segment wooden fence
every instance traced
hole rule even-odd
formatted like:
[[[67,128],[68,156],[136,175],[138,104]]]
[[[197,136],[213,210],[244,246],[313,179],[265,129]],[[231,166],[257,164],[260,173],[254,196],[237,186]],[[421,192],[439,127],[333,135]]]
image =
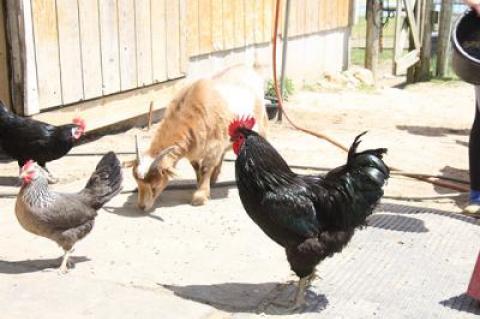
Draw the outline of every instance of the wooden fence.
[[[11,60],[13,79],[13,103],[28,116],[49,108],[71,104],[178,78],[185,75],[188,57],[268,42],[271,38],[275,0],[6,0],[8,15],[12,56]],[[290,36],[296,36],[348,26],[350,0],[291,0]]]
[[[248,45],[269,42],[271,37],[274,13],[275,0],[187,0],[187,21],[188,55],[194,56],[218,51],[244,47]],[[289,35],[293,37],[347,26],[349,22],[349,12],[350,0],[291,0],[291,7],[289,25]]]
[[[185,46],[185,0],[83,0],[79,1],[67,0],[31,0],[31,17],[25,16],[26,22],[30,19],[33,32],[33,48],[35,60],[39,109],[68,104],[141,87],[179,77],[184,75],[187,58]]]

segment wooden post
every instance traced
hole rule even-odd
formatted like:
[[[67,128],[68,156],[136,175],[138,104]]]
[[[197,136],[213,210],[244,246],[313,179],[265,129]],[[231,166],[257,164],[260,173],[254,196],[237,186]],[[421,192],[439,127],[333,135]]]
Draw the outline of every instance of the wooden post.
[[[366,46],[365,59],[365,67],[371,71],[375,80],[377,78],[377,74],[379,57],[379,44],[381,24],[381,0],[367,0],[367,6],[366,10],[367,22]]]
[[[12,107],[15,113],[23,115],[32,115],[40,112],[39,106],[37,84],[37,76],[36,71],[34,46],[31,10],[31,2],[28,0],[6,0],[8,38],[10,54],[11,77]]]
[[[437,54],[436,77],[445,77],[447,70],[449,54],[449,49],[451,28],[453,8],[453,0],[442,0],[442,4],[441,9],[439,25],[438,41],[437,50]]]
[[[430,65],[432,48],[431,47],[432,23],[432,16],[433,0],[424,0],[422,1],[417,1],[417,10],[417,14],[420,14],[420,20],[419,24],[421,44],[420,55],[420,59],[418,63],[408,69],[407,79],[407,83],[411,83],[430,80],[431,76]]]
[[[432,31],[432,18],[433,0],[425,0],[424,6],[422,23],[423,25],[423,33],[421,37],[422,41],[422,47],[420,53],[420,63],[418,71],[415,76],[416,82],[429,80],[431,77],[431,73],[430,66],[432,49],[431,45]]]

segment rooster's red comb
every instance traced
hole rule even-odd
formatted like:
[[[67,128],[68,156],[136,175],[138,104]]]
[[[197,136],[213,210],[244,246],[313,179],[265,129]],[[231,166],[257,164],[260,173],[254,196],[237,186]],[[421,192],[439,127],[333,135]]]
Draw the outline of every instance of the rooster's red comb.
[[[25,171],[31,168],[35,162],[32,160],[28,160],[22,167],[22,171]]]
[[[73,123],[78,126],[83,130],[85,130],[86,126],[86,125],[85,121],[81,118],[80,117],[76,117],[73,119]]]
[[[255,118],[254,118],[250,116],[242,116],[241,118],[237,117],[230,123],[228,131],[230,136],[234,136],[236,133],[237,129],[243,127],[248,129],[252,129],[254,127],[255,123]]]

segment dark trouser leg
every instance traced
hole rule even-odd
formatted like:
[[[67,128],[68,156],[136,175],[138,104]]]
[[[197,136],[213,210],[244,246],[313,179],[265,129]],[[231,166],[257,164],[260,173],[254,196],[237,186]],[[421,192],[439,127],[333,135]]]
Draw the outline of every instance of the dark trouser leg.
[[[470,134],[469,147],[469,168],[470,178],[471,200],[480,203],[480,113],[479,108],[480,106],[478,102],[480,90],[479,87],[476,87],[476,91],[477,99],[475,110],[475,118],[471,130]]]

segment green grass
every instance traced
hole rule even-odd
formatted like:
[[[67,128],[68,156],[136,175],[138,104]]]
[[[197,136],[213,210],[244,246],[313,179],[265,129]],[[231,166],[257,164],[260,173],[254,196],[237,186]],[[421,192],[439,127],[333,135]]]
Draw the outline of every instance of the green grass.
[[[365,39],[366,37],[366,25],[367,25],[365,17],[359,17],[358,22],[353,26],[352,31],[352,38],[355,39]],[[383,33],[384,39],[393,39],[394,37],[395,32],[394,19],[390,19],[388,23],[384,26]]]
[[[365,49],[363,48],[352,48],[351,53],[351,60],[352,64],[357,65],[363,66],[364,65],[365,55]],[[380,54],[380,63],[387,62],[391,62],[393,58],[393,50],[391,49],[384,49]]]

